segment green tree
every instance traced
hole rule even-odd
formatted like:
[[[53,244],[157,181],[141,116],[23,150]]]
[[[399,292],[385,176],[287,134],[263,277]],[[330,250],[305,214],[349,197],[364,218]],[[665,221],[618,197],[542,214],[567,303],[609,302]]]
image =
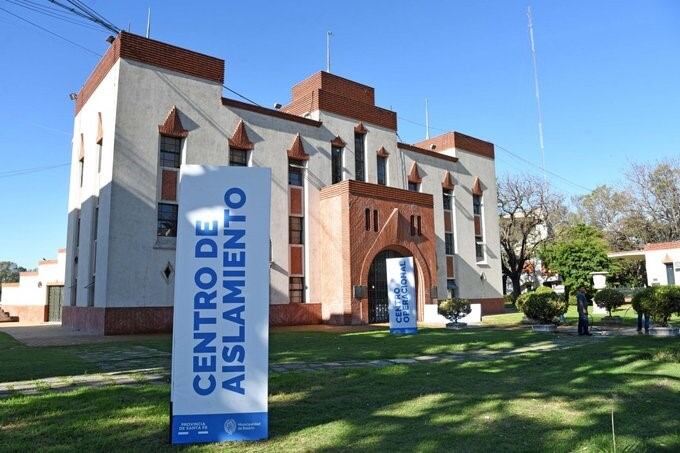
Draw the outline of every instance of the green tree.
[[[553,240],[541,249],[540,255],[550,272],[558,273],[562,278],[566,288],[567,295],[582,286],[588,289],[592,288],[592,279],[591,272],[606,271],[610,270],[610,261],[607,255],[608,246],[601,232],[595,228],[584,224],[579,224],[561,229]]]
[[[13,262],[9,261],[0,261],[0,283],[10,283],[19,281],[19,273],[27,270]],[[0,295],[1,293],[1,284],[0,286]]]

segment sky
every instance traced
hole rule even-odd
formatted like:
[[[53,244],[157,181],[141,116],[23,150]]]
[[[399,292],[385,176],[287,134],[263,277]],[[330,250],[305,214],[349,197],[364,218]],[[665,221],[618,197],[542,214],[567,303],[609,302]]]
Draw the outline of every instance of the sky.
[[[152,8],[151,38],[226,59],[226,85],[264,106],[290,101],[290,86],[325,67],[326,31],[332,31],[331,72],[375,87],[377,105],[397,111],[400,140],[411,143],[425,139],[424,100],[428,99],[431,136],[453,129],[495,143],[497,174],[542,174],[527,15],[528,1],[245,1],[184,2],[178,1],[86,0],[87,4],[119,27],[144,34],[148,7]],[[568,199],[602,184],[619,185],[630,162],[651,162],[680,154],[680,2],[674,1],[531,1],[544,128],[547,180]],[[73,109],[68,93],[77,92],[109,44],[105,40],[110,33],[94,25],[73,24],[28,9],[20,5],[55,7],[46,0],[0,0],[0,212],[0,260],[11,260],[31,269],[41,257],[52,258],[66,242],[67,205]],[[18,15],[77,44],[73,45],[10,14]]]

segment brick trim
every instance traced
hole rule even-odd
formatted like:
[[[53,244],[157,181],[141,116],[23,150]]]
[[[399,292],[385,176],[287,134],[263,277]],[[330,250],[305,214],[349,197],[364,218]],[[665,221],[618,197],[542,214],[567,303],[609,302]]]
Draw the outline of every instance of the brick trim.
[[[346,144],[342,139],[340,136],[337,136],[330,142],[332,146],[336,147],[343,148],[347,145]]]
[[[1,284],[2,289],[3,288],[15,287],[19,287],[21,283],[17,282],[5,282]]]
[[[418,166],[416,162],[415,161],[412,165],[410,172],[408,176],[408,182],[411,183],[419,184],[422,182],[422,178],[419,173]]]
[[[473,184],[471,188],[471,193],[474,195],[480,196],[483,194],[483,190],[481,186],[481,182],[479,178],[480,177],[475,177]]]
[[[232,137],[228,139],[228,143],[230,148],[247,151],[253,149],[254,147],[247,134],[243,120],[240,120]]]
[[[381,146],[377,151],[377,156],[381,157],[385,157],[385,158],[389,157],[389,152],[383,147],[385,146]]]
[[[223,97],[221,100],[224,106],[236,108],[261,114],[282,119],[320,128],[322,122],[278,110],[263,107]]]
[[[366,134],[368,131],[362,122],[359,122],[354,128],[354,132],[358,134]]]
[[[458,162],[458,158],[431,151],[421,148],[417,146],[411,145],[404,143],[398,142],[397,145],[398,148],[417,153],[438,159],[445,160],[453,163]]]
[[[493,159],[495,158],[494,144],[456,131],[452,131],[414,144],[416,146],[430,150],[434,146],[433,151],[440,152],[449,149],[458,148],[476,154]]]
[[[304,147],[302,143],[300,134],[298,133],[296,136],[290,149],[287,150],[287,154],[289,158],[299,160],[309,160],[309,155],[304,151]]]
[[[455,184],[452,176],[450,172],[451,171],[445,171],[444,177],[442,183],[442,187],[445,189],[452,190],[455,188]]]
[[[130,33],[121,31],[86,81],[79,93],[76,100],[75,107],[76,114],[80,111],[95,90],[119,58],[136,61],[153,66],[218,83],[223,84],[224,80],[224,60]]]
[[[164,123],[159,125],[158,128],[160,134],[170,137],[179,138],[186,138],[188,135],[188,131],[184,129],[179,115],[178,109],[174,105],[166,117]]]
[[[320,193],[320,199],[324,199],[331,198],[340,194],[347,194],[379,199],[401,203],[406,203],[433,208],[433,196],[430,194],[410,191],[393,187],[353,180],[347,180],[323,188]]]

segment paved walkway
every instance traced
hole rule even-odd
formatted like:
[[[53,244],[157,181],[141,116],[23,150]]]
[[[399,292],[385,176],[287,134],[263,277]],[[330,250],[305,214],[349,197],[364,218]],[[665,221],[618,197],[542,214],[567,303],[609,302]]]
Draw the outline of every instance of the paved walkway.
[[[163,384],[170,382],[170,353],[143,346],[136,346],[130,349],[122,350],[116,348],[104,351],[85,351],[78,354],[82,359],[98,365],[104,372],[100,373],[74,376],[54,377],[36,380],[0,383],[0,398],[16,395],[33,395],[45,392],[60,392],[114,385],[133,385],[147,383]],[[496,360],[508,357],[528,354],[558,351],[591,345],[593,341],[607,341],[605,336],[584,338],[562,335],[552,339],[538,342],[522,347],[509,350],[480,350],[397,358],[390,358],[374,360],[358,360],[323,362],[303,362],[276,364],[270,365],[270,372],[274,374],[296,372],[332,371],[353,368],[370,368],[403,365],[409,366],[426,363],[441,363]]]
[[[162,338],[170,338],[170,334],[111,335],[106,336],[75,331],[62,327],[61,323],[57,322],[43,323],[36,324],[16,322],[8,323],[0,323],[0,332],[6,333],[28,346],[67,346],[81,344],[118,342],[139,339],[147,339],[155,337]]]

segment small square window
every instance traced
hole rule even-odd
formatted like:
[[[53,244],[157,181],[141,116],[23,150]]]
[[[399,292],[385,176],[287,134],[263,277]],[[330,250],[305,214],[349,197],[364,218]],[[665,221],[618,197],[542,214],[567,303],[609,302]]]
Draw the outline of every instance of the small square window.
[[[443,189],[443,209],[447,210],[451,210],[452,208],[452,203],[453,191],[449,189]]]
[[[230,149],[229,154],[229,166],[240,166],[244,167],[248,166],[248,158],[247,151],[244,150]]]
[[[454,253],[454,237],[453,233],[445,233],[445,254],[448,255],[453,255]]]
[[[386,185],[387,183],[386,162],[387,158],[382,156],[377,156],[377,180],[378,184],[382,185]]]
[[[288,181],[289,185],[298,186],[303,186],[303,178],[304,162],[299,160],[289,159],[288,176]]]
[[[301,217],[289,216],[289,244],[304,244],[303,227],[303,218]]]
[[[410,191],[419,192],[419,184],[417,183],[412,182],[408,182],[408,190]]]
[[[304,303],[304,278],[300,277],[289,277],[289,295],[290,303]]]
[[[477,239],[476,237],[476,258],[477,262],[481,262],[484,261],[485,257],[484,250],[484,243],[480,240],[482,239],[478,237]]]

